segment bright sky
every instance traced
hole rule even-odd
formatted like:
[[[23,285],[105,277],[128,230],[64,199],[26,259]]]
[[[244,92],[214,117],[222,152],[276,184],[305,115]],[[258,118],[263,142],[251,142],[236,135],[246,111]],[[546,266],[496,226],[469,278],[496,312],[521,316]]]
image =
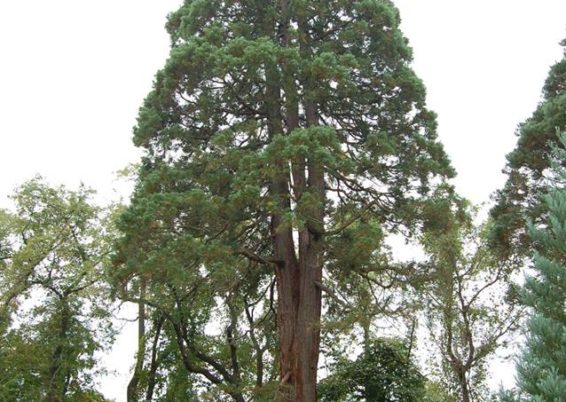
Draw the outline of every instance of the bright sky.
[[[66,0],[19,0],[0,2],[0,142],[0,205],[5,205],[5,197],[18,184],[39,173],[55,184],[62,183],[74,186],[81,181],[97,190],[106,198],[113,196],[114,172],[138,160],[139,152],[132,146],[131,133],[138,109],[149,90],[155,73],[163,65],[169,50],[169,40],[164,28],[166,14],[177,8],[182,0],[106,0],[88,1]]]
[[[52,183],[75,186],[81,181],[94,188],[106,199],[116,198],[114,172],[137,160],[140,154],[131,143],[131,132],[139,106],[150,88],[154,74],[163,65],[168,53],[168,38],[163,28],[166,14],[176,9],[182,0],[101,0],[95,1],[59,0],[0,1],[0,173],[0,206],[7,206],[6,197],[16,186],[39,172]],[[549,68],[562,54],[558,42],[566,36],[566,2],[562,0],[395,0],[403,20],[402,28],[414,49],[415,59],[414,68],[428,87],[428,106],[439,114],[439,135],[458,172],[456,182],[459,192],[476,203],[488,201],[490,194],[503,184],[504,176],[500,173],[505,163],[505,156],[515,145],[515,127],[532,113],[540,99],[540,91]],[[120,402],[124,400],[124,386],[106,383],[105,392]],[[131,341],[123,337],[117,347],[131,349]],[[123,358],[122,368],[126,368],[133,362]]]

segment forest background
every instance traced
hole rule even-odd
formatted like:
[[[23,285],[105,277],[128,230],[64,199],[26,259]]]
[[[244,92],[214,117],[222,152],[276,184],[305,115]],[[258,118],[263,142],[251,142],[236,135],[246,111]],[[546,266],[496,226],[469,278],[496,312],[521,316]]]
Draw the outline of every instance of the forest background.
[[[131,162],[137,162],[140,153],[131,145],[131,130],[141,101],[148,91],[155,71],[162,66],[169,49],[169,41],[162,27],[167,13],[177,8],[179,1],[98,2],[89,6],[70,1],[1,3],[0,8],[0,46],[4,62],[0,68],[0,111],[0,171],[4,172],[0,178],[0,208],[10,205],[5,197],[14,187],[39,172],[52,183],[75,187],[81,181],[97,190],[102,202],[128,196],[131,187],[115,182],[115,172]],[[458,174],[454,182],[459,193],[476,203],[487,202],[492,192],[501,187],[505,179],[500,172],[504,165],[505,156],[516,144],[515,127],[532,113],[540,99],[540,91],[550,65],[561,57],[561,50],[557,43],[564,37],[565,4],[559,1],[439,1],[397,0],[403,22],[401,28],[414,50],[414,69],[427,87],[427,106],[439,114],[439,136]],[[126,325],[110,357],[111,361],[125,364],[116,368],[124,374],[131,365],[131,359],[122,359],[118,356],[133,354],[134,325]],[[125,374],[117,378],[120,385],[108,379],[103,390],[108,397],[119,398],[127,379]]]

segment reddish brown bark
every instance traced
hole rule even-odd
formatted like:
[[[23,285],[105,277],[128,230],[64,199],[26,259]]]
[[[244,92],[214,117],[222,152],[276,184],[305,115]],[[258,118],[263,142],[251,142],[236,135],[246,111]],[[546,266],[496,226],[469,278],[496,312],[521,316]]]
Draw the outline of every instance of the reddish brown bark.
[[[294,257],[294,249],[291,255],[289,245],[293,245],[292,238],[289,242],[288,233],[276,235],[277,248],[285,255],[290,258],[279,264],[276,270],[278,289],[278,327],[280,346],[280,372],[282,383],[282,393],[284,401],[311,402],[317,400],[316,390],[317,370],[319,354],[321,306],[321,295],[316,283],[321,280],[322,272],[322,253],[320,240],[308,230],[304,230],[299,235],[299,257],[297,262]]]
[[[280,351],[279,356],[281,391],[283,401],[312,402],[317,400],[316,386],[320,339],[321,292],[317,285],[322,279],[323,252],[321,223],[324,217],[324,168],[297,155],[291,162],[282,160],[277,165],[278,176],[271,183],[271,192],[279,201],[279,211],[271,215],[271,226],[275,258],[278,301],[277,320]],[[304,78],[296,76],[283,64],[266,70],[266,105],[270,135],[289,134],[300,126],[299,106],[302,102],[307,127],[318,125],[316,106],[312,101],[301,101],[296,83]],[[283,212],[291,210],[291,199],[299,200],[306,191],[320,199],[320,205],[309,212],[306,226],[294,236],[292,227],[281,225]],[[278,23],[281,46],[289,46],[289,28],[291,19],[287,0],[280,0],[281,19]],[[308,80],[303,80],[301,84],[306,93],[312,87]],[[304,42],[300,49],[304,56],[308,56],[309,50]],[[305,25],[298,21],[302,30],[301,37],[306,38]],[[277,79],[277,68],[281,73],[281,80]]]

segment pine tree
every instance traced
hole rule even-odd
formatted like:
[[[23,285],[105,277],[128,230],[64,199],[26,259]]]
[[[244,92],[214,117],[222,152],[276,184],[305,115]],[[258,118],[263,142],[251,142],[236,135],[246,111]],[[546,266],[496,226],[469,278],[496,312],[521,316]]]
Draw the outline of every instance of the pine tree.
[[[186,0],[183,6],[169,17],[167,28],[173,41],[170,56],[141,109],[135,131],[135,143],[146,150],[132,204],[121,220],[124,236],[118,248],[116,278],[122,298],[142,302],[167,322],[163,332],[177,348],[183,366],[196,382],[217,385],[217,399],[227,396],[241,402],[253,383],[259,388],[270,377],[265,362],[276,368],[277,382],[286,401],[315,401],[320,337],[322,279],[328,256],[332,254],[333,266],[348,269],[371,258],[382,245],[383,234],[402,228],[415,228],[419,218],[419,204],[442,179],[454,175],[436,135],[435,115],[425,108],[425,87],[410,68],[411,52],[399,29],[399,13],[389,0],[240,0]],[[277,357],[263,356],[275,350],[267,322],[276,306]],[[132,283],[147,283],[145,301],[131,295]],[[222,327],[222,336],[212,336],[206,324],[211,321]],[[352,245],[362,246],[352,262]],[[266,318],[257,319],[260,309]]]
[[[530,249],[524,245],[529,242],[529,237],[526,231],[526,219],[538,220],[544,215],[543,210],[544,203],[540,203],[540,195],[547,191],[549,183],[545,176],[550,167],[550,152],[553,146],[559,146],[555,133],[556,128],[562,131],[566,129],[566,39],[560,43],[564,48],[564,57],[551,67],[546,81],[543,88],[543,99],[533,115],[519,126],[517,133],[518,141],[516,148],[507,156],[507,164],[505,170],[508,178],[504,188],[497,193],[496,198],[497,203],[490,213],[496,222],[492,235],[493,242],[505,255],[509,256],[516,252],[520,253]]]
[[[534,260],[535,276],[529,277],[524,285],[523,298],[524,303],[532,308],[533,312],[528,324],[526,348],[518,366],[518,380],[521,391],[529,396],[529,400],[537,402],[560,401],[566,400],[566,187],[566,173],[561,166],[566,159],[566,151],[556,149],[558,157],[553,170],[557,188],[542,198],[548,210],[548,224],[540,228],[531,225],[529,233],[537,249]],[[566,134],[562,134],[560,144],[566,147]]]

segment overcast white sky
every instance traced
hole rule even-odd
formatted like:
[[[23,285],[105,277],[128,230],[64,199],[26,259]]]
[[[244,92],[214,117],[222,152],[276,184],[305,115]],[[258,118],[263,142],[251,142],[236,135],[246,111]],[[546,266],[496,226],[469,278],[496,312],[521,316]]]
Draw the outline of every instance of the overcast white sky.
[[[6,197],[16,186],[39,172],[53,183],[75,186],[81,181],[94,188],[106,199],[115,198],[114,172],[137,160],[140,154],[131,143],[131,131],[139,106],[150,88],[154,74],[163,65],[168,53],[169,40],[163,28],[166,14],[176,9],[182,0],[16,0],[0,2],[0,207],[8,205]],[[562,54],[558,42],[566,36],[566,0],[395,0],[403,20],[402,28],[414,49],[415,59],[414,68],[428,87],[428,105],[439,114],[439,135],[458,172],[457,189],[475,203],[488,201],[490,194],[502,185],[505,156],[515,145],[515,127],[532,113],[540,99],[540,91],[549,68]],[[108,395],[123,402],[124,387],[112,390],[112,383],[104,387]],[[132,347],[124,338],[119,344],[119,348]],[[132,362],[123,360],[123,368]]]

